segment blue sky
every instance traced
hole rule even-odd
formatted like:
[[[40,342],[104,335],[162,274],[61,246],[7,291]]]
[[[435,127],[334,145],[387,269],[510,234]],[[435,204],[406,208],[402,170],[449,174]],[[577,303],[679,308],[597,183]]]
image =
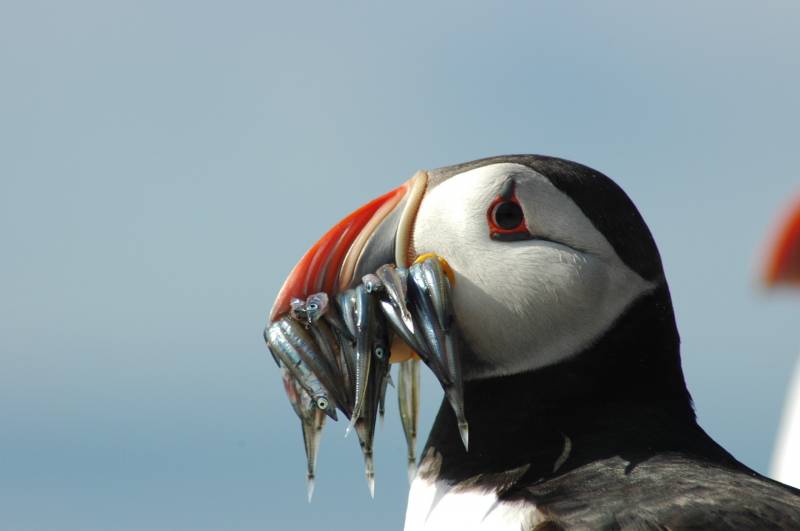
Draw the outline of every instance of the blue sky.
[[[301,433],[259,334],[282,279],[305,249],[344,214],[398,184],[416,171],[501,153],[542,153],[581,161],[615,178],[636,202],[660,245],[682,335],[684,365],[702,426],[745,463],[766,472],[787,380],[800,347],[797,301],[792,295],[763,293],[755,282],[760,249],[777,212],[799,187],[797,125],[800,121],[800,6],[794,2],[688,2],[657,6],[638,2],[405,3],[389,7],[372,3],[166,2],[9,2],[0,6],[0,353],[0,510],[5,525],[16,530],[259,529],[323,527],[327,529],[400,529],[407,488],[400,423],[393,408],[377,438],[377,499],[369,500],[356,441],[343,439],[344,425],[331,425],[324,435],[315,500],[306,504]],[[435,382],[425,380],[423,421],[429,425],[440,400]]]

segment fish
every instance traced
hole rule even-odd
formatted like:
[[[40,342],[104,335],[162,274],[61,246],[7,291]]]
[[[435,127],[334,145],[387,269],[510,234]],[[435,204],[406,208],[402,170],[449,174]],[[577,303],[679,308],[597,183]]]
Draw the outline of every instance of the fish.
[[[383,380],[379,394],[378,415],[382,428],[385,414],[385,405],[386,393],[389,386],[394,387],[393,381],[390,372]]]
[[[355,402],[355,368],[356,364],[355,353],[355,344],[353,340],[343,334],[337,328],[331,328],[338,344],[337,361],[342,377],[342,384],[351,419],[352,419],[352,412]]]
[[[321,292],[290,300],[289,311],[267,326],[263,332],[268,348],[280,370],[287,396],[301,424],[307,460],[308,501],[314,492],[316,457],[326,416],[336,420],[337,408],[350,420],[345,435],[355,428],[364,459],[365,473],[370,495],[375,496],[375,473],[373,446],[377,419],[384,420],[387,386],[393,385],[390,368],[391,345],[394,339],[400,339],[417,355],[399,364],[397,380],[398,405],[407,447],[407,469],[409,482],[416,476],[416,441],[418,426],[420,395],[420,359],[430,367],[444,389],[446,398],[455,414],[464,447],[468,449],[468,426],[464,411],[463,386],[459,349],[461,344],[452,301],[452,283],[440,258],[434,255],[424,255],[408,268],[383,265],[373,274],[363,275],[360,284],[335,295]]]
[[[300,420],[307,463],[307,496],[310,503],[314,492],[315,482],[316,461],[323,428],[326,416],[324,412],[319,409],[308,394],[287,370],[282,370],[282,377],[284,388],[294,411]]]
[[[324,378],[329,375],[324,368],[320,370],[318,356],[310,355],[309,351],[313,342],[305,333],[301,326],[289,317],[285,316],[271,324],[266,330],[265,335],[270,351],[278,357],[282,364],[308,393],[318,408],[337,421],[335,404],[330,398],[327,388],[321,381],[318,375]],[[333,388],[332,381],[327,384]]]
[[[373,446],[376,422],[381,410],[381,404],[385,399],[385,393],[390,375],[390,332],[385,318],[377,306],[374,293],[368,293],[363,285],[356,289],[359,330],[369,336],[369,343],[361,343],[365,348],[369,347],[370,360],[367,369],[367,380],[364,389],[364,401],[359,415],[354,424],[364,458],[365,466],[365,473],[370,493],[374,498],[375,482],[373,451]]]
[[[354,341],[354,337],[343,319],[338,306],[339,302],[337,299],[337,304],[331,306],[331,310],[324,313],[323,315],[323,319],[336,333],[337,337],[342,336],[346,338],[350,341]]]
[[[397,389],[400,417],[407,444],[408,472],[408,479],[410,484],[416,475],[416,437],[418,425],[420,373],[419,368],[420,364],[419,360],[411,359],[399,363]]]
[[[332,354],[326,355],[324,350],[313,337],[313,331],[320,331],[315,325],[312,332],[310,325],[308,330],[295,320],[288,318],[278,320],[279,326],[296,350],[303,362],[311,369],[334,402],[333,406],[337,406],[344,411],[344,407],[340,406],[346,399],[343,394],[335,358]],[[334,414],[330,417],[337,421],[334,407]]]
[[[409,307],[414,319],[418,324],[418,341],[422,347],[418,353],[422,359],[430,368],[445,389],[452,384],[450,373],[445,364],[445,333],[439,325],[439,320],[429,294],[427,285],[420,264],[414,264],[409,270],[407,287],[409,300]]]
[[[391,351],[390,346],[392,340],[391,333],[385,317],[378,308],[373,308],[373,336],[374,340],[373,349],[373,359],[371,364],[371,368],[375,375],[374,382],[377,388],[377,392],[376,399],[378,400],[377,409],[378,416],[382,419],[385,411],[385,396],[388,386],[391,381],[390,362]]]
[[[317,321],[328,311],[329,301],[328,295],[324,292],[319,292],[311,295],[307,298],[305,307],[307,316],[310,322],[312,323]]]
[[[468,450],[468,425],[464,411],[463,380],[458,349],[458,337],[454,324],[452,302],[450,296],[451,283],[443,270],[438,257],[432,256],[412,265],[409,269],[407,284],[411,311],[420,324],[424,339],[430,353],[430,359],[424,359],[442,385],[446,397],[456,416],[459,431],[464,447]]]
[[[374,274],[367,274],[362,277],[362,283],[366,289],[369,294],[378,293],[384,290],[383,282]]]
[[[337,404],[348,419],[352,416],[353,399],[349,372],[342,353],[339,340],[334,332],[325,320],[319,319],[309,325],[308,330],[333,375],[333,379],[331,392],[335,395]]]
[[[355,401],[353,409],[353,418],[358,418],[361,414],[363,408],[369,381],[370,364],[373,356],[374,336],[373,320],[375,319],[375,300],[362,284],[355,288],[354,297],[355,331],[356,340],[355,359]]]
[[[338,306],[341,319],[340,320],[344,329],[351,339],[355,341],[357,335],[356,326],[355,294],[355,290],[349,289],[337,295],[336,299]]]
[[[290,301],[290,315],[296,320],[308,326],[317,321],[326,313],[329,305],[328,295],[322,291],[311,295],[305,300],[293,297]]]
[[[428,356],[424,343],[419,340],[415,334],[417,329],[407,303],[407,292],[406,283],[407,271],[402,268],[395,268],[391,263],[380,267],[376,272],[376,275],[382,283],[384,288],[381,293],[380,306],[392,328],[402,339],[408,345],[420,355],[424,357]]]

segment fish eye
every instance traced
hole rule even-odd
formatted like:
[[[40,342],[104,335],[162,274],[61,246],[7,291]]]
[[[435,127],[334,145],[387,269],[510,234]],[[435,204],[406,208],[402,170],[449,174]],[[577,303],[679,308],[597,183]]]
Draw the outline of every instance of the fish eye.
[[[307,305],[307,309],[314,311],[318,309],[318,307],[317,303],[312,302]]]
[[[326,410],[327,409],[329,404],[327,399],[324,397],[319,397],[316,402],[317,407],[322,410]]]
[[[498,202],[492,209],[490,215],[490,220],[495,227],[504,231],[512,231],[519,228],[524,222],[524,214],[520,205],[515,201],[506,200]]]
[[[385,354],[385,349],[384,351],[383,347],[377,347],[375,350],[375,354],[379,359],[383,359],[383,358]]]

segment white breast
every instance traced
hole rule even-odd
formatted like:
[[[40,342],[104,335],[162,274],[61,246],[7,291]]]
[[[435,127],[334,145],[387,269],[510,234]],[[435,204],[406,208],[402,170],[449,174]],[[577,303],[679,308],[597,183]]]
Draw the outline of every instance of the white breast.
[[[437,481],[429,482],[417,477],[413,482],[410,491],[405,523],[404,531],[447,531],[455,529],[462,531],[484,530],[509,531],[518,531],[529,528],[542,520],[542,516],[533,505],[522,502],[504,502],[499,500],[493,491],[459,489]]]

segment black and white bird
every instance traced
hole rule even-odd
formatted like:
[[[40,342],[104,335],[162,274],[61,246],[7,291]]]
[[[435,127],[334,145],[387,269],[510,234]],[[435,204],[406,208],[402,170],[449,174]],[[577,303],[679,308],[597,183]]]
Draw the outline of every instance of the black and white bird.
[[[419,173],[410,182],[361,209],[337,227],[296,267],[276,304],[274,314],[287,306],[289,292],[333,291],[386,262],[410,262],[429,252],[444,258],[454,273],[453,308],[463,339],[461,362],[464,380],[464,408],[469,425],[469,444],[466,450],[451,407],[444,401],[435,421],[410,490],[405,530],[662,529],[800,529],[800,492],[751,471],[710,438],[697,423],[681,367],[679,340],[670,295],[657,247],[643,219],[627,195],[611,179],[583,165],[552,157],[516,155],[496,157]],[[347,253],[333,250],[346,241]]]

